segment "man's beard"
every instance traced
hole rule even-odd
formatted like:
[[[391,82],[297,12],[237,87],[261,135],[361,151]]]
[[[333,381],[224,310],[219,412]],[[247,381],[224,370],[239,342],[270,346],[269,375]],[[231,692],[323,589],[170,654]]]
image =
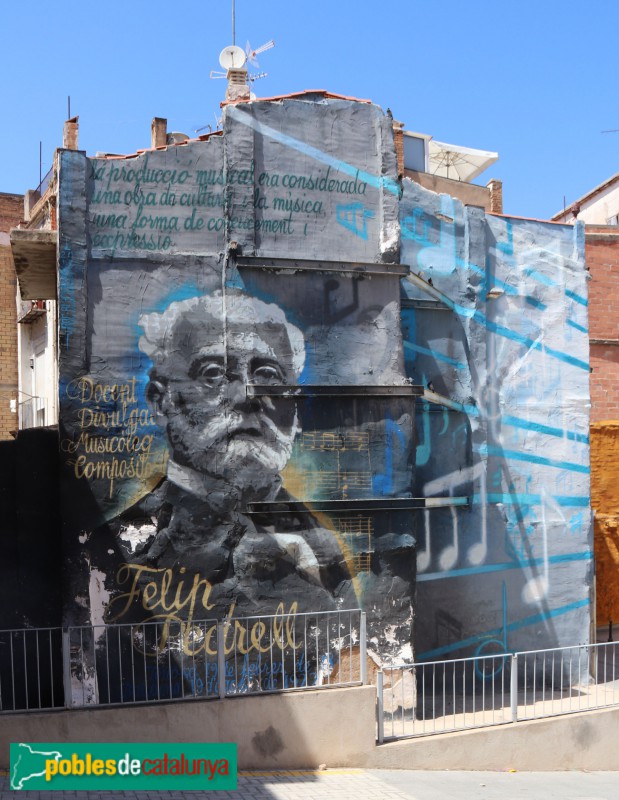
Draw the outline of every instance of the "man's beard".
[[[263,413],[255,412],[249,415],[233,411],[225,415],[215,415],[205,423],[189,418],[183,414],[177,414],[168,421],[167,432],[174,460],[201,473],[226,482],[245,495],[246,491],[262,495],[272,486],[281,484],[279,475],[290,459],[294,440],[299,430],[295,412],[289,433],[279,429],[273,420]]]

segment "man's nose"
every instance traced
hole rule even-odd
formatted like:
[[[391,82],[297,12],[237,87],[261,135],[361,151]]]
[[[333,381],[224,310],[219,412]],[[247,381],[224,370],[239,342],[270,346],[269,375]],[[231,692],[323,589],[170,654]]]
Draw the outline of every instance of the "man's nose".
[[[252,398],[247,396],[246,379],[242,376],[235,376],[227,382],[225,394],[225,398],[230,407],[240,410],[256,410],[260,407],[258,398]]]

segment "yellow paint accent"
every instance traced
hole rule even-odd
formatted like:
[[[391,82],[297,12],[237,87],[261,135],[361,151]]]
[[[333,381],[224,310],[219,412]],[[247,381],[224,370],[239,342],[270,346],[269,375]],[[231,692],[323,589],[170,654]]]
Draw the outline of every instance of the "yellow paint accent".
[[[328,769],[324,770],[287,770],[265,771],[238,771],[239,777],[251,778],[266,777],[292,777],[315,776],[344,775],[360,775],[365,774],[366,770],[350,768],[350,769]]]
[[[605,625],[611,620],[619,622],[619,420],[608,420],[591,425],[591,504],[595,514],[594,525],[594,547],[596,567],[596,612],[598,625]]]
[[[311,501],[302,500],[305,483],[303,473],[297,470],[295,466],[289,463],[282,472],[283,484],[285,489],[294,497],[305,504],[323,527],[331,531],[336,538],[345,560],[349,572],[352,577],[352,583],[358,603],[360,603],[361,591],[360,582],[354,564],[353,556],[347,544],[334,528],[332,521],[327,514],[313,510]]]

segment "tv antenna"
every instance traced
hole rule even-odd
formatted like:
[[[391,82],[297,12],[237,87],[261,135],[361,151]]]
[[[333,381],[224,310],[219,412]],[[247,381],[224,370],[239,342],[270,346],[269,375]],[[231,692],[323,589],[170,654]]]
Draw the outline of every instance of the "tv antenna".
[[[257,56],[262,53],[272,48],[275,44],[274,40],[269,40],[259,47],[253,48],[247,40],[245,51],[236,44],[235,11],[235,0],[231,0],[232,16],[232,44],[224,48],[219,55],[219,63],[222,71],[215,69],[210,71],[210,79],[227,79],[226,101],[244,101],[256,99],[254,94],[249,90],[249,86],[256,81],[266,76],[267,72],[256,72],[248,75],[247,65],[248,61],[254,68],[259,68]]]
[[[230,45],[223,49],[219,56],[219,63],[224,71],[216,70],[210,70],[210,79],[220,79],[229,78],[229,70],[240,70],[244,68],[247,62],[258,69],[259,65],[257,58],[258,55],[274,47],[276,41],[270,40],[254,50],[248,40],[246,46],[245,51],[240,47],[236,45]],[[248,74],[249,81],[253,82],[267,76],[266,71]]]
[[[260,68],[256,56],[274,47],[275,45],[275,40],[270,40],[257,48],[253,50],[248,40],[246,43],[245,53],[247,61],[255,68]]]
[[[214,112],[215,125],[209,124],[204,125],[198,128],[194,129],[195,133],[200,133],[203,131],[208,129],[209,133],[217,132],[221,130],[222,126],[222,118],[217,116],[218,115]]]
[[[265,72],[260,72],[258,73],[249,73],[247,78],[250,82],[254,82],[265,77],[269,74]],[[210,79],[223,79],[228,77],[228,73],[216,70],[210,70]]]

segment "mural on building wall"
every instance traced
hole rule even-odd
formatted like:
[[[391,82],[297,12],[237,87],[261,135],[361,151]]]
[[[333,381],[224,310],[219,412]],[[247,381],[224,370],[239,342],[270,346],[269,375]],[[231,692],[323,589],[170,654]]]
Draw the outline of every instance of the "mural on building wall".
[[[434,391],[436,403],[423,403],[418,419],[417,488],[424,496],[463,495],[471,498],[470,510],[426,511],[418,532],[418,605],[417,652],[422,659],[494,652],[584,641],[588,635],[592,565],[589,489],[589,434],[587,298],[582,229],[526,220],[497,217],[406,182],[401,208],[402,260],[410,265],[413,275],[403,282],[403,325],[407,374]],[[476,592],[465,589],[474,580]]]
[[[242,104],[225,109],[223,134],[130,158],[86,159],[82,153],[62,152],[59,185],[60,362],[67,624],[158,621],[169,651],[187,649],[191,620],[278,613],[287,619],[319,609],[362,608],[368,612],[369,644],[377,659],[430,658],[580,641],[587,639],[591,561],[588,467],[588,366],[585,275],[580,229],[491,216],[398,178],[390,120],[370,104],[307,94],[302,99]],[[440,507],[415,509],[414,497],[442,498]],[[425,387],[424,400],[415,403],[414,384]]]
[[[374,150],[371,173],[364,153],[354,171],[343,164],[299,164],[297,151],[273,154],[256,124],[236,122],[234,108],[226,135],[130,160],[91,160],[66,154],[65,174],[74,167],[81,173],[65,191],[72,196],[78,181],[83,181],[85,211],[61,202],[63,230],[82,225],[89,245],[78,255],[75,235],[64,244],[61,280],[61,340],[62,450],[65,458],[66,536],[71,558],[66,617],[76,623],[132,623],[138,639],[145,637],[139,623],[159,622],[158,656],[175,651],[194,657],[194,622],[276,614],[289,621],[304,613],[359,608],[367,611],[370,644],[378,659],[411,657],[416,545],[409,512],[382,507],[381,500],[412,496],[414,395],[405,376],[399,316],[399,276],[383,269],[358,274],[357,261],[378,262],[393,249],[393,220],[382,220],[391,206],[382,200],[382,149]],[[340,259],[337,268],[272,270],[268,257]],[[345,139],[355,116],[339,105],[322,108],[325,116],[342,120]],[[363,107],[369,125],[381,132],[382,116],[370,105]],[[362,227],[352,224],[357,208],[349,196],[363,199]],[[335,647],[324,655],[334,667]],[[272,146],[290,148],[289,138]]]

